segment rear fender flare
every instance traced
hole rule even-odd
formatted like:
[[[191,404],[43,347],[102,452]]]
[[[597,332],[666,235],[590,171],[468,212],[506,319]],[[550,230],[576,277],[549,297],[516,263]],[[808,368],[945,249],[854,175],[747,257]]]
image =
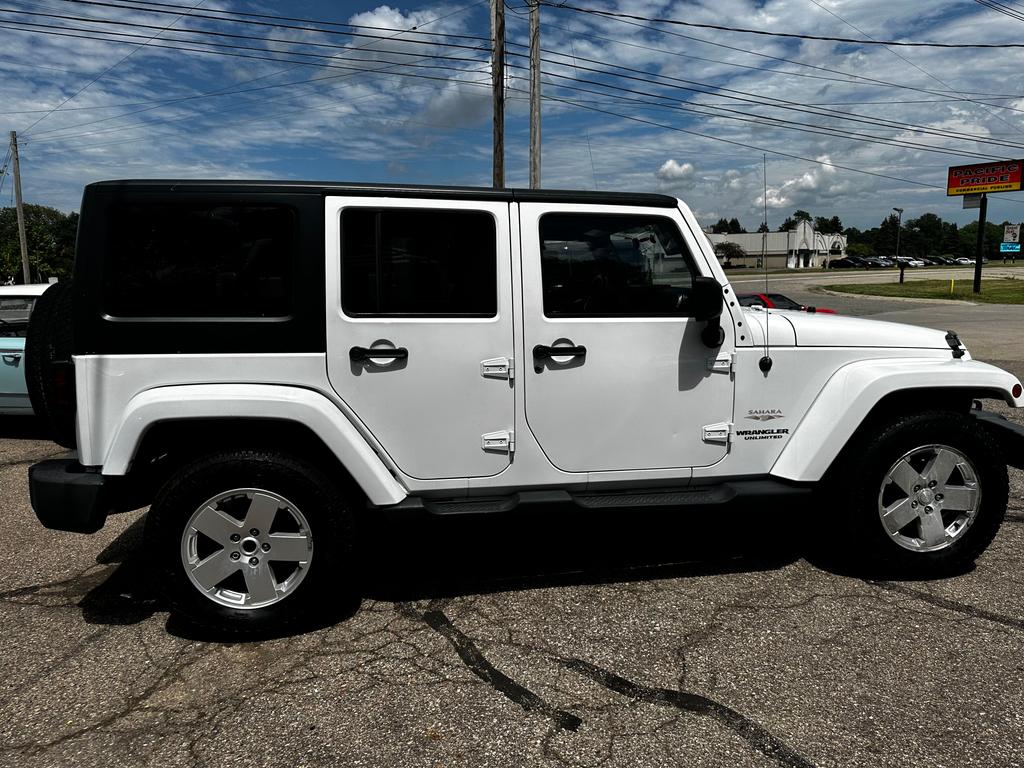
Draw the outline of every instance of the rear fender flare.
[[[104,458],[102,471],[104,475],[126,475],[146,431],[155,424],[169,420],[233,418],[276,419],[300,423],[313,431],[349,472],[372,504],[380,506],[399,503],[409,493],[393,476],[379,457],[340,409],[325,396],[312,390],[282,385],[183,385],[152,388],[135,395],[129,402]]]

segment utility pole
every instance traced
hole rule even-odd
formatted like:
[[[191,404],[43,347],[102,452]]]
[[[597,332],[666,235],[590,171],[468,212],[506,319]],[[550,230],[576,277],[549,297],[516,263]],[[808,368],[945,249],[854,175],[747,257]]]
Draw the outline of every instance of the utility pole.
[[[493,135],[493,176],[492,187],[497,188],[504,188],[504,65],[505,31],[504,0],[491,0],[492,52]]]
[[[16,131],[11,130],[10,135],[10,143],[12,156],[13,178],[16,203],[16,213],[19,235],[24,283],[28,285],[31,281],[23,206],[19,160]]]
[[[530,189],[538,189],[541,185],[541,107],[540,54],[540,0],[530,0],[529,21],[530,91]]]
[[[978,231],[976,242],[974,279],[973,284],[973,293],[981,293],[982,273],[982,260],[984,252],[984,247],[987,211],[987,194],[983,193],[981,197],[979,212]]]

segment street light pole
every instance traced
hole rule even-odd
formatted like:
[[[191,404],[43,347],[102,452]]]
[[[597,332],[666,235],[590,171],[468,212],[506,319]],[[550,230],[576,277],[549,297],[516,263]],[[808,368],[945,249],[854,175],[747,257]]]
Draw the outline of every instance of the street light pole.
[[[896,258],[898,259],[900,254],[899,250],[900,246],[901,224],[902,214],[905,209],[894,206],[892,210],[898,212],[898,226],[897,230],[896,253]]]

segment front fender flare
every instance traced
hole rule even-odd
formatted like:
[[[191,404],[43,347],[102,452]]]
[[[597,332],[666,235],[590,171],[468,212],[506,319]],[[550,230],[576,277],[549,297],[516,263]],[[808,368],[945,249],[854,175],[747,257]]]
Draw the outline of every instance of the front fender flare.
[[[129,402],[104,458],[102,471],[104,475],[125,475],[144,434],[153,425],[159,422],[184,419],[249,418],[276,419],[300,423],[311,429],[336,456],[373,504],[380,506],[399,503],[407,496],[407,490],[398,483],[379,457],[337,406],[323,395],[312,390],[282,385],[179,385],[153,388],[135,395]]]
[[[1024,406],[1024,398],[1013,398],[1012,388],[1019,383],[1014,375],[978,360],[929,359],[870,360],[853,362],[838,369],[826,383],[806,413],[771,469],[770,475],[794,481],[813,482],[820,479],[873,408],[884,397],[894,392],[918,389],[961,389],[970,394],[997,393],[1010,404],[1019,407]]]

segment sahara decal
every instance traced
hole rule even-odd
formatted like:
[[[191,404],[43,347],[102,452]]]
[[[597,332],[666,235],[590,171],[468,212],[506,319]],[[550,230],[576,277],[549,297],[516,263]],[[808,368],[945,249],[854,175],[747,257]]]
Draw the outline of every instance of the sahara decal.
[[[785,418],[781,409],[752,409],[747,412],[745,418],[753,420],[764,421]]]

